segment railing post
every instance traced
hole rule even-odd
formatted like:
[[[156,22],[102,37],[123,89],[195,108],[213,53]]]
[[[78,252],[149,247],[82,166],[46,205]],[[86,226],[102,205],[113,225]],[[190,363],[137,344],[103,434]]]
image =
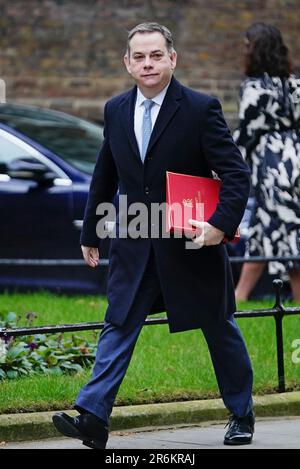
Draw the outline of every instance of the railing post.
[[[4,341],[9,340],[9,336],[6,333],[7,328],[5,327],[1,328],[0,329],[1,334],[0,339],[2,336]]]
[[[276,295],[276,301],[274,307],[277,310],[274,316],[276,327],[276,337],[277,359],[278,386],[278,392],[285,392],[285,381],[284,358],[283,335],[283,330],[282,323],[284,315],[284,308],[281,302],[281,291],[283,284],[282,280],[278,279],[274,279],[273,284]]]

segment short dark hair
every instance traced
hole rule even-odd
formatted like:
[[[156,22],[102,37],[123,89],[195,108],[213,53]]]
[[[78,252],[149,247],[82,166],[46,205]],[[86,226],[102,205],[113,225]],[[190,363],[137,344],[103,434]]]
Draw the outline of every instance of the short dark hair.
[[[126,53],[130,54],[130,41],[136,33],[147,33],[158,32],[162,34],[165,39],[168,52],[170,53],[174,51],[174,47],[172,35],[169,29],[164,26],[154,22],[146,22],[139,24],[133,28],[128,32]]]
[[[289,55],[288,49],[284,42],[280,31],[274,26],[266,24],[262,22],[258,22],[251,25],[246,32],[246,39],[249,41],[246,53],[245,52],[244,63],[245,74],[249,76],[260,76],[265,72],[272,76],[278,76],[282,78],[287,78],[292,71],[292,64]]]

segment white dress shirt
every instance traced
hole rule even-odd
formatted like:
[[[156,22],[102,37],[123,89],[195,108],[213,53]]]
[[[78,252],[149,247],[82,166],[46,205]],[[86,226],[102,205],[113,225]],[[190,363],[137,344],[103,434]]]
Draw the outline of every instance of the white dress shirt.
[[[135,107],[134,118],[134,129],[137,142],[140,154],[142,150],[142,127],[144,111],[144,107],[143,103],[147,98],[141,92],[137,87],[137,94]],[[154,126],[159,112],[167,91],[169,83],[158,95],[150,99],[155,103],[151,109],[151,116],[152,130]]]

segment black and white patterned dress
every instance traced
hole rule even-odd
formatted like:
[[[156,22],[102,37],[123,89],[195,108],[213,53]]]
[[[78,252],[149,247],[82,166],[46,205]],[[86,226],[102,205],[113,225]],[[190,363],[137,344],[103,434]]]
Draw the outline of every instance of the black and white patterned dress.
[[[261,78],[247,78],[241,85],[241,95],[239,115],[239,127],[234,134],[234,138],[243,155],[250,166],[252,177],[252,186],[256,201],[250,223],[249,240],[245,255],[252,256],[288,256],[299,255],[300,251],[300,80],[292,75],[286,80],[264,74]],[[281,263],[276,261],[269,263],[269,273],[276,274],[300,267],[298,262]]]

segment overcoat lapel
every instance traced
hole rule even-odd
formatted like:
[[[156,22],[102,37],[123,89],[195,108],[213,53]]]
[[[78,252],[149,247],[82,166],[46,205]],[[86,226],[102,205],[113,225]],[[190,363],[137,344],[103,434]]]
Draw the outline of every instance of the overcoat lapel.
[[[135,86],[128,94],[124,100],[120,105],[120,115],[121,121],[131,145],[134,154],[141,166],[143,165],[141,160],[137,143],[134,130],[134,110],[136,99],[137,87]]]
[[[178,81],[173,77],[167,91],[166,95],[152,131],[147,152],[150,151],[153,146],[157,141],[170,121],[178,110],[180,106],[179,102],[182,97],[181,86]]]

